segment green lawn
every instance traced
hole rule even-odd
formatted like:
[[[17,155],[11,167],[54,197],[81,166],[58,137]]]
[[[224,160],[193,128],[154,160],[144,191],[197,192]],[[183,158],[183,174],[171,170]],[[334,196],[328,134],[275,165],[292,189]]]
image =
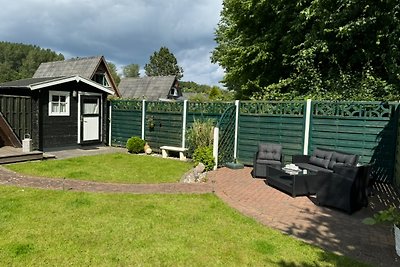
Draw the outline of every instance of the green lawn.
[[[145,195],[82,193],[67,191],[52,191],[0,186],[0,266],[162,266],[281,266],[285,267],[308,266],[365,266],[350,259],[329,253],[261,225],[252,219],[243,216],[226,205],[212,194],[202,195]]]
[[[179,181],[182,175],[192,167],[192,163],[157,157],[131,154],[116,153],[114,154],[108,154],[92,156],[86,156],[60,160],[53,160],[12,164],[6,166],[6,168],[25,174],[38,176],[75,179],[104,182],[125,183],[162,183],[175,182]]]

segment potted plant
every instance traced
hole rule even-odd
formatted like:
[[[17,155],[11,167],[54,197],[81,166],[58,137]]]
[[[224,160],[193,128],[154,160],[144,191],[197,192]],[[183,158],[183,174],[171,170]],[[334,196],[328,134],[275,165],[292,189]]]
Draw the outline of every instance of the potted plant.
[[[399,209],[394,206],[392,206],[387,209],[379,212],[373,215],[373,217],[365,218],[362,222],[366,224],[373,225],[379,223],[388,223],[393,224],[394,228],[395,240],[396,253],[400,256],[400,213]]]

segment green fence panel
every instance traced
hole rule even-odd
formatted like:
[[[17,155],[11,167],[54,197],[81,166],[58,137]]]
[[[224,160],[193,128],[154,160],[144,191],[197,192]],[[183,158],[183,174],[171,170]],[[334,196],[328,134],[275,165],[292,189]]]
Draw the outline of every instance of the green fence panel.
[[[282,144],[286,162],[290,162],[293,154],[302,154],[304,145],[303,141],[304,137],[304,118],[306,102],[241,102],[240,105],[238,135],[238,147],[237,156],[239,161],[245,164],[252,164],[254,155],[258,148],[258,143],[277,143]]]
[[[231,102],[188,102],[187,113],[187,128],[190,128],[195,120],[200,120],[202,121],[210,119],[214,121],[215,125],[222,115],[233,103]]]
[[[373,163],[373,175],[380,181],[387,182],[391,182],[393,178],[397,124],[397,103],[363,102],[337,102],[315,101],[312,105],[312,113],[309,152],[310,153],[317,147],[321,147],[343,151],[360,155],[360,162],[365,164],[368,163]]]
[[[146,102],[145,131],[145,139],[154,151],[160,151],[159,147],[164,145],[181,147],[182,143],[182,136],[183,114],[183,102]]]
[[[133,136],[137,136],[141,137],[142,112],[142,101],[132,100],[112,100],[111,103],[111,145],[118,146],[125,146],[127,139]]]

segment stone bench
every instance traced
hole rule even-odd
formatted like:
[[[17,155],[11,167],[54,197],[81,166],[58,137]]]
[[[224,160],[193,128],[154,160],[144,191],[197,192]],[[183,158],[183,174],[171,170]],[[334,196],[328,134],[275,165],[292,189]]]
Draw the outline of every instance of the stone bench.
[[[189,149],[186,148],[170,146],[161,146],[160,148],[162,152],[162,157],[164,158],[168,157],[168,151],[180,152],[179,153],[179,157],[181,161],[186,161],[186,157],[184,153]]]

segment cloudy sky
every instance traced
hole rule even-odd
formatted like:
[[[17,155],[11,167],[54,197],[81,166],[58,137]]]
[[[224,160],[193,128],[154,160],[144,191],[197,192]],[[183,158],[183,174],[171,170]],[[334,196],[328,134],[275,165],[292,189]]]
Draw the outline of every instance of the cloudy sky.
[[[222,80],[223,71],[219,66],[210,63],[210,53],[216,45],[214,38],[214,32],[217,25],[222,7],[222,0],[18,0],[14,1],[6,0],[0,0],[0,41],[4,41],[38,45],[43,48],[48,48],[62,54],[67,58],[102,55],[108,60],[119,66],[135,63],[140,65],[141,69],[149,62],[149,57],[162,46],[166,46],[175,56],[184,71],[183,81],[193,81],[201,84],[218,85],[218,81]]]

